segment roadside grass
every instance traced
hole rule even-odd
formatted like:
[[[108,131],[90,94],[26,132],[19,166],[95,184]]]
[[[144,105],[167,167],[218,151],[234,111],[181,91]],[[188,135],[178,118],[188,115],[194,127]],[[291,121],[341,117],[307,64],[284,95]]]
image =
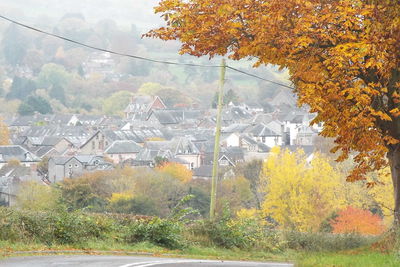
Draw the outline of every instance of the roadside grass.
[[[0,258],[31,255],[44,255],[49,253],[64,254],[122,254],[132,254],[171,257],[193,258],[202,259],[231,260],[256,261],[268,261],[293,262],[297,254],[291,251],[273,253],[261,251],[233,249],[228,249],[213,247],[190,246],[180,250],[172,250],[161,247],[148,242],[142,242],[132,245],[106,241],[96,241],[89,241],[84,244],[65,246],[67,245],[53,245],[47,246],[43,244],[33,243],[27,243],[0,241]]]
[[[301,252],[293,250],[287,250],[274,253],[256,250],[228,249],[213,247],[190,246],[180,250],[170,250],[153,244],[149,242],[142,242],[131,245],[114,242],[93,240],[82,244],[69,246],[65,245],[53,245],[47,246],[43,244],[2,241],[0,241],[0,259],[10,257],[32,255],[45,255],[50,253],[55,254],[118,254],[122,255],[133,254],[150,256],[173,257],[178,257],[204,259],[229,260],[256,261],[283,262],[294,262],[295,266],[304,267],[313,266],[320,267],[370,267],[381,266],[390,267],[400,266],[400,262],[399,257],[392,253],[383,253],[367,249],[342,251],[338,252]]]
[[[367,250],[359,252],[353,251],[334,252],[316,253],[315,252],[299,253],[296,258],[296,266],[303,267],[313,266],[318,267],[391,267],[395,267],[400,266],[400,261],[399,257],[392,253],[383,253]]]

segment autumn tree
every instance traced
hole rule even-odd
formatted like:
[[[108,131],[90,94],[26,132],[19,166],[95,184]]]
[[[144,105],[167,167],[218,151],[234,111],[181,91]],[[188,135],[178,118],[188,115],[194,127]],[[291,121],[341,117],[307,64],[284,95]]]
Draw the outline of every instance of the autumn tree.
[[[57,208],[58,200],[60,197],[60,192],[56,189],[52,187],[47,185],[41,184],[35,181],[24,181],[20,186],[16,198],[17,203],[17,207],[28,210],[40,211],[44,211],[53,210]]]
[[[166,174],[185,183],[190,181],[192,178],[192,172],[183,165],[178,163],[171,162],[167,162],[158,167],[158,171],[163,174]]]
[[[161,14],[166,21],[166,26],[149,32],[147,36],[160,38],[164,40],[179,40],[182,44],[180,52],[198,56],[207,56],[227,55],[232,59],[238,60],[250,57],[257,59],[255,66],[266,64],[275,64],[288,69],[299,100],[299,104],[308,104],[311,112],[318,113],[313,123],[324,122],[323,136],[336,138],[334,151],[342,150],[338,160],[345,160],[353,151],[356,165],[348,177],[349,181],[364,180],[367,173],[390,165],[395,194],[395,223],[400,223],[400,56],[400,9],[398,0],[303,0],[222,0],[218,1],[204,0],[161,0],[155,11]]]
[[[8,127],[3,121],[3,119],[4,118],[0,117],[0,145],[9,145],[10,143],[10,135]]]
[[[369,211],[351,207],[348,207],[338,212],[338,215],[331,223],[333,229],[333,233],[354,233],[368,235],[378,235],[384,232],[385,228],[382,222],[382,218],[375,214],[373,214]]]
[[[305,154],[302,150],[292,153],[288,150],[280,151],[275,147],[272,154],[264,164],[261,179],[265,196],[261,209],[265,216],[273,219],[281,228],[302,231],[317,231],[322,221],[339,208],[344,207],[345,202],[341,193],[340,178],[340,174],[334,170],[326,159],[320,155],[315,155],[310,165],[307,163]]]

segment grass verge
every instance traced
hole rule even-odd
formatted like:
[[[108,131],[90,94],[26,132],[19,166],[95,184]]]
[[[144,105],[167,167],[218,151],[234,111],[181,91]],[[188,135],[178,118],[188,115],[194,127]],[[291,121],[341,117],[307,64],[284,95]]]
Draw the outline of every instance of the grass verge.
[[[59,254],[119,254],[123,255],[130,254],[134,254],[152,256],[177,257],[203,259],[230,260],[257,261],[267,261],[294,262],[296,254],[290,251],[275,253],[235,249],[227,249],[215,247],[207,247],[193,246],[178,250],[172,250],[157,246],[149,242],[142,242],[132,245],[102,241],[90,241],[85,244],[69,246],[63,245],[56,245],[46,246],[42,244],[29,244],[16,242],[0,241],[0,259],[8,257],[32,255],[43,255],[51,253],[59,252]]]
[[[400,266],[400,262],[399,258],[395,255],[390,253],[383,253],[367,250],[359,252],[355,251],[348,251],[333,253],[317,253],[313,252],[305,253],[299,253],[297,256],[295,261],[297,266],[301,267],[305,266],[322,267],[395,267]]]

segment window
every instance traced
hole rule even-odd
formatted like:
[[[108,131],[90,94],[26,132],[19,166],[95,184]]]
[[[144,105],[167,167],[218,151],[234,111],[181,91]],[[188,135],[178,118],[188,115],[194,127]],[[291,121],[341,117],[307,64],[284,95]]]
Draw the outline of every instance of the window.
[[[94,151],[95,147],[95,141],[92,141],[92,148]]]
[[[262,142],[265,143],[266,141],[266,137],[263,136],[262,138]]]
[[[220,165],[223,166],[228,166],[229,164],[228,160],[224,159],[223,158],[220,162]]]
[[[78,168],[78,164],[74,164],[74,167],[77,168]]]

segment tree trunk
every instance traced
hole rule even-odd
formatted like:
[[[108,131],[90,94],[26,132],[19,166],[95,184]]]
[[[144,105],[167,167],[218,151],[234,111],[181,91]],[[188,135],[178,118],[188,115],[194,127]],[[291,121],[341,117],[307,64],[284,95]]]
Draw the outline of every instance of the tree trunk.
[[[391,175],[393,183],[394,193],[394,227],[396,228],[400,226],[400,147],[398,146],[393,147],[395,148],[390,148],[388,153],[387,156],[388,158],[391,171]]]

